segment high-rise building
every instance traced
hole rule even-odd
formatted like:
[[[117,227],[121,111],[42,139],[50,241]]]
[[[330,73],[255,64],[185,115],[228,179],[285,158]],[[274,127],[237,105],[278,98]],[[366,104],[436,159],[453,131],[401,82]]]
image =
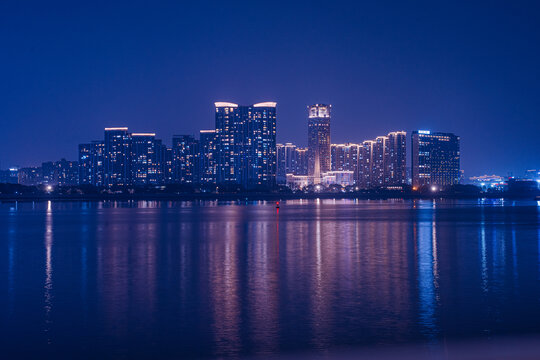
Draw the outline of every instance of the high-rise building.
[[[248,123],[247,133],[248,137],[248,170],[247,187],[253,187],[262,186],[271,188],[276,185],[276,102],[262,102],[246,107]]]
[[[101,141],[92,141],[91,143],[79,145],[79,184],[85,185],[104,186],[104,143]]]
[[[358,175],[358,179],[357,184],[360,188],[364,189],[368,189],[373,187],[372,176],[373,152],[375,141],[369,140],[365,140],[359,148],[359,156]]]
[[[29,186],[33,186],[38,185],[42,183],[42,171],[41,167],[28,167],[19,169],[18,176],[18,183],[24,185]]]
[[[407,184],[406,163],[406,133],[403,131],[392,132],[385,136],[380,136],[373,140],[365,140],[358,148],[358,174],[356,178],[356,182],[357,186],[364,189],[393,186],[401,186]]]
[[[403,185],[407,184],[406,159],[406,131],[395,131],[397,132],[392,132],[387,135],[387,156],[385,160],[385,177],[386,185]]]
[[[106,186],[155,185],[172,182],[172,151],[164,145],[161,140],[155,138],[155,133],[136,133],[130,134],[127,127],[120,128],[105,128],[105,141],[93,141],[89,143],[79,145],[78,183],[82,185]],[[43,183],[48,183],[54,167],[52,163],[43,163]]]
[[[216,130],[201,130],[199,140],[199,175],[200,183],[205,184],[211,184],[216,183]]]
[[[321,174],[325,172],[330,171],[331,167],[330,150],[331,142],[330,133],[331,105],[319,104],[308,106],[308,174],[313,183],[319,183],[321,178]]]
[[[46,162],[43,162],[41,167],[42,169],[42,180],[43,184],[48,185],[57,185],[57,181],[55,173],[55,167],[54,162],[50,161]]]
[[[4,183],[17,184],[19,181],[19,168],[17,167],[10,167],[9,169],[5,170],[0,170],[0,183]]]
[[[293,174],[300,176],[307,176],[308,174],[308,150],[309,149],[305,148],[296,147],[294,150],[294,157],[295,161],[292,167],[292,170]]]
[[[173,159],[173,153],[172,149],[163,144],[161,140],[156,140],[156,149],[158,156],[159,174],[160,184],[169,184],[174,182]]]
[[[92,174],[93,168],[92,159],[93,161],[93,153],[92,144],[79,144],[78,148],[79,158],[78,156],[79,164],[79,184],[84,185],[88,185],[92,184],[93,180]]]
[[[71,186],[80,184],[79,178],[80,174],[79,163],[76,161],[69,161],[65,159],[54,162],[43,162],[41,168],[41,183],[48,185]]]
[[[246,126],[245,121],[241,116],[238,104],[223,102],[216,102],[215,104],[216,150],[216,183],[241,183],[242,180],[240,171],[243,167],[243,160],[246,155],[244,150],[245,130]]]
[[[358,182],[358,177],[359,173],[358,171],[360,144],[354,144],[349,143],[345,144],[331,144],[331,171],[353,171],[353,177],[355,182]]]
[[[108,187],[117,186],[123,186],[130,185],[132,181],[131,174],[131,138],[127,127],[116,127],[112,128],[105,128],[104,153],[104,185]]]
[[[282,184],[286,183],[287,178],[286,175],[287,175],[286,168],[286,162],[285,145],[281,144],[276,144],[276,180],[278,184]]]
[[[388,152],[387,145],[388,147],[388,137],[384,136],[378,136],[375,140],[373,144],[372,150],[371,183],[372,187],[381,187],[385,185],[387,180],[385,170],[386,169],[385,162]]]
[[[105,186],[105,176],[104,172],[105,158],[105,146],[103,141],[91,141],[92,149],[92,185],[97,186]]]
[[[454,134],[450,133],[431,132],[422,130],[412,132],[412,180],[413,186],[422,186],[429,185],[446,186],[460,183],[460,138]]]
[[[297,146],[291,143],[287,143],[285,144],[277,144],[277,181],[282,184],[286,183],[286,174],[296,174],[297,170]]]
[[[297,169],[297,146],[291,143],[287,143],[284,145],[285,155],[285,169],[286,173],[295,173]]]
[[[54,182],[60,186],[73,186],[79,184],[79,167],[77,161],[69,161],[65,159],[61,159],[53,164],[54,168]]]
[[[223,102],[215,102],[216,118],[216,183],[230,183],[239,184],[247,188],[260,186],[273,187],[276,182],[276,102],[265,102],[247,106],[238,106],[238,104]]]
[[[135,185],[156,185],[162,183],[160,158],[159,154],[161,141],[155,139],[155,133],[131,133],[131,159],[132,183]]]
[[[172,140],[174,181],[178,183],[197,183],[199,180],[199,141],[190,135],[174,135]]]

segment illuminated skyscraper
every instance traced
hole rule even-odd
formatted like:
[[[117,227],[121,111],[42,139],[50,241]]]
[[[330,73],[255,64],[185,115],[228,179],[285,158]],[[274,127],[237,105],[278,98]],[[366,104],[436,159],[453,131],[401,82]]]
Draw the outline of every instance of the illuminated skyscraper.
[[[385,162],[387,155],[388,151],[387,147],[388,143],[388,138],[385,136],[380,136],[375,139],[373,144],[372,151],[372,166],[371,183],[372,187],[381,187],[386,185]]]
[[[199,151],[200,156],[199,161],[199,173],[200,183],[205,184],[209,184],[216,183],[216,130],[200,130]]]
[[[91,143],[79,145],[79,184],[84,185],[82,184],[100,186],[104,185],[104,141],[92,141]]]
[[[42,167],[28,167],[26,168],[20,168],[18,172],[18,183],[22,185],[31,186],[38,185],[42,183]]]
[[[239,169],[242,169],[244,155],[244,137],[246,127],[245,120],[241,118],[239,109],[237,104],[224,102],[215,102],[216,119],[215,117],[216,135],[216,183],[241,183],[242,178]]]
[[[380,136],[373,140],[364,141],[359,147],[358,158],[358,170],[357,185],[361,188],[367,189],[372,188],[394,186],[401,186],[407,184],[406,167],[406,132],[401,131],[392,132],[385,136]]]
[[[160,175],[161,171],[159,161],[159,152],[161,143],[160,141],[156,141],[154,133],[131,133],[132,141],[131,151],[132,167],[132,176],[133,184],[138,185],[146,185],[151,184],[155,185],[160,184],[162,180]]]
[[[173,163],[174,181],[178,183],[199,183],[199,141],[190,135],[174,135],[172,140],[173,158]]]
[[[362,189],[367,189],[371,188],[371,165],[373,162],[373,156],[372,158],[373,150],[373,140],[365,140],[360,146],[358,150],[358,180],[357,185]]]
[[[330,171],[331,167],[330,150],[331,140],[330,133],[331,105],[317,104],[308,107],[308,174],[313,183],[319,183],[323,172]]]
[[[306,148],[302,148],[296,147],[294,150],[294,162],[292,166],[292,170],[293,174],[298,175],[307,176],[308,172],[308,149]]]
[[[248,170],[247,187],[253,187],[262,186],[271,188],[276,185],[276,102],[262,102],[245,108],[246,114],[248,121],[247,134],[248,156]]]
[[[105,128],[105,136],[104,145],[105,149],[104,170],[104,185],[108,187],[117,186],[123,186],[130,185],[132,181],[131,176],[131,138],[127,127],[116,127],[114,128]]]
[[[277,171],[278,183],[286,183],[286,174],[296,174],[297,170],[297,146],[291,143],[287,143],[285,144],[277,144]]]
[[[281,144],[277,144],[276,147],[276,180],[278,184],[282,184],[286,183],[286,162],[285,145]]]
[[[61,160],[53,163],[54,169],[54,181],[57,185],[62,186],[69,186],[78,185],[79,181],[79,171],[78,162],[74,161],[69,161],[65,159],[61,159]]]
[[[412,165],[411,169],[413,186],[418,186],[433,185],[444,186],[458,184],[460,179],[460,138],[454,134],[450,133],[434,133],[429,131],[421,130],[412,132]]]
[[[361,145],[357,144],[352,144],[349,143],[345,144],[331,144],[331,171],[353,171],[354,177],[355,182],[358,182],[358,177],[359,153]]]
[[[215,102],[216,116],[216,183],[229,183],[238,184],[248,188],[260,186],[273,187],[276,182],[276,102],[270,102],[259,103],[249,106],[239,106],[233,103],[221,102]]]
[[[387,154],[385,162],[385,177],[386,185],[403,185],[407,183],[406,160],[406,131],[395,131],[397,132],[392,132],[387,135]]]
[[[82,184],[91,185],[93,182],[93,165],[92,167],[93,153],[92,144],[80,144],[78,150],[79,148],[79,182],[82,186]]]
[[[160,141],[158,146],[160,150],[158,154],[160,157],[158,162],[160,166],[160,173],[161,183],[165,184],[169,184],[174,182],[173,177],[173,155],[172,148],[168,147]]]

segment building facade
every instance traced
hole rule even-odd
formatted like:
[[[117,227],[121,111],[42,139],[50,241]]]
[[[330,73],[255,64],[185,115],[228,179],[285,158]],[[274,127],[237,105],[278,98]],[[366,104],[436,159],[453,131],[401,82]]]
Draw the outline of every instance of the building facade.
[[[100,141],[93,141],[90,143],[79,145],[79,184],[83,185],[104,186],[104,142]]]
[[[402,186],[407,184],[406,149],[406,132],[402,131],[392,132],[385,136],[380,136],[373,140],[367,140],[358,146],[358,174],[355,180],[358,187],[363,189]]]
[[[346,144],[331,144],[331,171],[353,171],[353,177],[355,182],[358,182],[359,170],[358,166],[359,164],[359,154],[361,145],[348,143]]]
[[[312,180],[313,183],[319,183],[321,178],[321,174],[331,170],[330,148],[331,144],[330,130],[331,114],[331,105],[319,104],[308,106],[308,175]]]
[[[174,182],[179,183],[199,183],[199,141],[190,135],[174,135],[172,140],[173,164]]]
[[[131,149],[132,141],[127,127],[115,127],[113,128],[105,128],[104,145],[104,185],[108,187],[117,186],[126,186],[131,185],[132,181],[131,158]]]
[[[132,183],[135,185],[156,185],[162,183],[161,170],[159,160],[159,154],[161,142],[155,140],[155,133],[131,133],[131,159]]]
[[[251,188],[260,186],[271,187],[275,186],[277,161],[276,157],[276,102],[265,102],[243,107],[237,104],[224,102],[215,102],[216,120],[215,141],[216,165],[216,183],[221,184],[237,184],[247,188]]]
[[[412,132],[412,165],[411,169],[412,181],[413,186],[417,187],[430,185],[443,186],[458,184],[460,180],[460,138],[454,134],[450,133],[433,132],[422,130]]]
[[[199,163],[199,180],[201,184],[216,184],[216,130],[201,130],[199,140],[199,152],[200,156]]]
[[[387,156],[385,164],[385,170],[386,174],[385,179],[387,186],[398,186],[407,184],[406,147],[406,131],[395,131],[397,132],[392,132],[387,135]]]

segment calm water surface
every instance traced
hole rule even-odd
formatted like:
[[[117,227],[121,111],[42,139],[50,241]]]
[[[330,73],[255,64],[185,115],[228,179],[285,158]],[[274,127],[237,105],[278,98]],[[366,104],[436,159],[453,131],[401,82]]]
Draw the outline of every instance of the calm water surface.
[[[184,358],[229,357],[309,351],[323,352],[338,349],[416,343],[439,343],[447,340],[540,333],[540,203],[503,201],[400,201],[300,200],[283,203],[278,213],[273,203],[161,202],[78,202],[0,203],[0,345],[4,354],[22,357],[59,358]]]

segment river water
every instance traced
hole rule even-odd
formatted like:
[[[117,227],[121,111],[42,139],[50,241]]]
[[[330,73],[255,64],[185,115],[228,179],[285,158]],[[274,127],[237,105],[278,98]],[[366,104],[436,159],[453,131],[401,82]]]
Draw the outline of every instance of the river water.
[[[276,355],[308,352],[325,353],[344,349],[373,348],[404,344],[439,344],[445,341],[540,334],[540,202],[497,200],[460,201],[348,200],[296,200],[283,202],[278,210],[273,202],[0,202],[0,346],[11,357],[54,358],[231,358],[259,355]]]

